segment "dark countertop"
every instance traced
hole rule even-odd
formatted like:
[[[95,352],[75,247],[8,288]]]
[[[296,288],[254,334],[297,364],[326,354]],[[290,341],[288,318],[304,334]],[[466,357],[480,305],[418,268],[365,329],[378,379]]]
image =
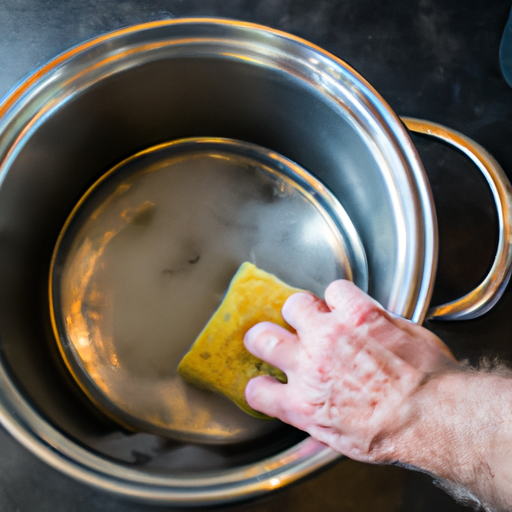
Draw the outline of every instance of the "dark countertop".
[[[383,0],[150,0],[143,2],[132,0],[0,0],[0,98],[34,68],[71,46],[100,33],[135,23],[171,17],[198,16],[228,17],[261,23],[304,37],[347,61],[375,87],[396,112],[402,115],[426,118],[459,130],[484,146],[501,164],[508,176],[512,179],[512,90],[503,79],[499,65],[499,44],[511,7],[509,0]],[[480,176],[467,162],[442,147],[416,140],[430,178],[438,211],[441,240],[439,270],[434,301],[454,298],[470,290],[484,275],[492,260],[496,232],[493,206]],[[447,511],[466,510],[434,486],[428,476],[394,467],[376,467],[345,460],[305,481],[259,500],[216,509],[254,512],[319,510],[326,511]],[[160,510],[178,510],[126,502],[81,485],[45,465],[17,443],[0,426],[0,511],[5,512],[87,511],[146,512]],[[456,323],[431,322],[427,325],[446,341],[458,357],[475,361],[483,355],[512,360],[512,294],[509,287],[496,307],[481,319]]]

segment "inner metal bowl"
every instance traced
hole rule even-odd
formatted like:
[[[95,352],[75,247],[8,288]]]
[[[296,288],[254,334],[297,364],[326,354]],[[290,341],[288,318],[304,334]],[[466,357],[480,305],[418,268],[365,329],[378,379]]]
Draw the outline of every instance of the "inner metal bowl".
[[[388,309],[404,317],[421,320],[429,304],[437,255],[435,219],[427,180],[412,142],[400,121],[379,96],[355,71],[338,59],[301,39],[260,26],[230,21],[193,19],[155,22],[107,34],[76,47],[35,72],[0,105],[0,419],[5,428],[33,452],[58,469],[88,484],[128,497],[156,502],[202,504],[246,498],[290,483],[338,458],[337,454],[285,425],[258,440],[231,445],[203,446],[172,441],[150,434],[138,434],[125,430],[92,407],[63,364],[52,330],[47,285],[54,246],[70,213],[89,187],[116,164],[150,147],[178,139],[205,137],[234,139],[266,148],[302,166],[324,183],[342,203],[358,234],[368,258],[369,292]]]
[[[369,282],[363,247],[349,218],[335,197],[317,179],[286,158],[254,145],[229,139],[185,139],[153,147],[125,160],[99,179],[86,193],[70,215],[57,242],[50,271],[50,300],[52,321],[61,353],[77,384],[102,411],[131,430],[155,433],[176,441],[212,444],[231,444],[254,439],[279,428],[279,422],[254,419],[223,398],[185,383],[177,374],[177,365],[220,303],[232,277],[243,262],[248,260],[299,289],[307,289],[321,296],[330,282],[340,278],[350,279],[366,290]]]

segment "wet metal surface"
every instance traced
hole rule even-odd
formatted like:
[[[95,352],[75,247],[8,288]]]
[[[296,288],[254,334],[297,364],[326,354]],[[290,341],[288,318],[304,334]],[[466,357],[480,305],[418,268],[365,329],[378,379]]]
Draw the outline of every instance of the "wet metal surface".
[[[185,383],[175,372],[180,361],[220,303],[234,273],[245,260],[284,278],[291,286],[321,295],[330,282],[341,277],[354,280],[365,290],[368,278],[364,250],[348,217],[340,205],[311,174],[282,157],[253,145],[225,139],[186,139],[150,148],[116,166],[91,187],[72,213],[57,243],[51,270],[52,319],[59,348],[71,373],[84,392],[108,415],[130,429],[159,434],[175,440],[212,444],[231,444],[247,441],[276,430],[279,422],[254,419],[223,398]],[[323,197],[326,208],[316,198]]]

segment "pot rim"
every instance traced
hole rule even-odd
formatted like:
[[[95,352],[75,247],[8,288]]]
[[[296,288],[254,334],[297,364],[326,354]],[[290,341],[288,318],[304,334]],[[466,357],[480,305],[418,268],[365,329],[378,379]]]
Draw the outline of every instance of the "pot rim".
[[[51,425],[33,409],[16,388],[5,367],[0,366],[0,422],[19,442],[51,466],[83,482],[113,493],[139,500],[187,505],[210,504],[248,498],[291,483],[338,459],[340,455],[310,438],[277,455],[256,463],[210,474],[196,475],[192,478],[165,477],[152,475],[106,460],[81,447]],[[102,45],[135,33],[176,25],[211,25],[246,30],[299,45],[323,58],[339,76],[356,82],[377,119],[394,138],[402,153],[398,156],[412,174],[407,176],[405,185],[414,191],[416,195],[407,206],[416,223],[412,229],[417,240],[406,257],[402,246],[398,264],[400,276],[391,295],[395,297],[387,306],[390,311],[416,322],[423,320],[430,302],[437,262],[437,226],[432,196],[425,172],[407,131],[399,119],[383,99],[359,74],[343,61],[314,44],[296,36],[254,23],[216,18],[184,18],[156,21],[130,26],[95,37],[70,49],[34,71],[4,97],[0,107],[0,186],[19,149],[19,144],[11,144],[22,139],[29,131],[17,113],[35,98],[40,84],[73,58],[100,49]],[[10,131],[17,132],[10,138],[4,134]],[[404,293],[404,281],[408,287]]]

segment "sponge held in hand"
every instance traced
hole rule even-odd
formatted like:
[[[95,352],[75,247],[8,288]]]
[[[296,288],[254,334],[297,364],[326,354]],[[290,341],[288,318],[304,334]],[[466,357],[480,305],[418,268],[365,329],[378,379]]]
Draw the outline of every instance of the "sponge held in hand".
[[[225,395],[247,413],[259,418],[268,419],[268,417],[252,409],[245,400],[245,387],[249,380],[259,375],[270,375],[285,383],[287,377],[283,372],[249,353],[243,343],[245,333],[256,324],[263,321],[269,321],[293,331],[281,316],[282,306],[288,297],[301,290],[291,287],[273,275],[262,270],[250,263],[244,262],[233,278],[222,302],[178,366],[178,373],[185,380],[199,387]]]

